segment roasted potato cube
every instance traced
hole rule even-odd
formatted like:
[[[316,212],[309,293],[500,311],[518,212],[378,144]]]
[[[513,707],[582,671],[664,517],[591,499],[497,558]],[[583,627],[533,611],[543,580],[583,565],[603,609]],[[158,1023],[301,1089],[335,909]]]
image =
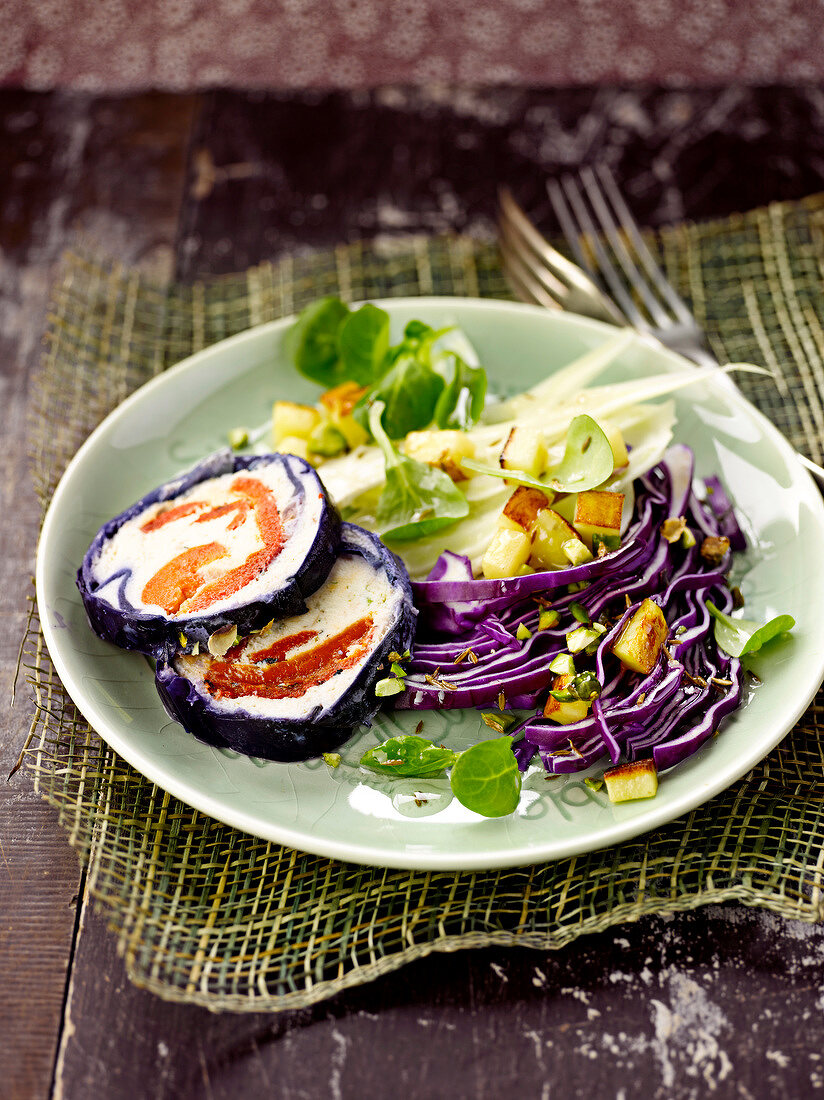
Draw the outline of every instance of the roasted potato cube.
[[[337,421],[349,416],[357,403],[366,391],[368,387],[359,386],[355,381],[347,381],[326,391],[321,395],[320,400],[330,419]]]
[[[570,540],[580,541],[574,529],[552,509],[543,509],[538,514],[532,529],[533,539],[530,563],[541,570],[565,568],[569,566],[569,559],[563,549],[564,544]]]
[[[620,765],[605,771],[604,778],[609,799],[612,803],[655,797],[658,787],[658,776],[654,761],[649,758]]]
[[[523,471],[537,478],[544,470],[547,460],[547,450],[542,434],[535,429],[519,426],[511,429],[500,457],[501,468]]]
[[[547,495],[538,489],[524,486],[519,486],[511,496],[504,507],[503,514],[524,529],[529,530],[533,525],[539,512],[543,509],[548,508],[550,501]]]
[[[596,535],[610,548],[616,548],[619,543],[624,494],[599,490],[590,490],[578,494],[573,521],[573,525],[584,543],[591,549],[593,545],[593,540]]]
[[[321,416],[317,409],[311,406],[284,401],[276,401],[273,407],[273,423],[272,430],[274,447],[278,450],[282,450],[280,444],[285,438],[290,437],[306,440],[321,421]]]
[[[466,480],[473,475],[461,467],[461,459],[474,457],[475,449],[472,441],[464,432],[457,430],[432,430],[409,433],[404,444],[404,451],[408,456],[442,470],[455,482]]]
[[[668,633],[668,627],[661,608],[647,597],[629,620],[613,645],[613,653],[625,667],[633,671],[646,674],[652,670],[656,663]]]
[[[608,421],[599,421],[599,425],[605,434],[613,452],[614,468],[616,470],[624,468],[629,464],[629,456],[621,429],[616,425]]]
[[[309,462],[308,444],[308,440],[294,436],[286,436],[280,440],[275,449],[280,453],[295,455]]]
[[[531,544],[530,536],[522,530],[514,530],[499,528],[495,532],[483,558],[482,569],[484,576],[489,579],[500,579],[517,575],[521,567],[526,564],[530,556]]]
[[[549,695],[543,712],[545,717],[563,725],[567,725],[584,720],[587,716],[591,704],[585,700],[558,701]],[[557,675],[553,681],[552,690],[563,691],[575,677],[575,673]]]

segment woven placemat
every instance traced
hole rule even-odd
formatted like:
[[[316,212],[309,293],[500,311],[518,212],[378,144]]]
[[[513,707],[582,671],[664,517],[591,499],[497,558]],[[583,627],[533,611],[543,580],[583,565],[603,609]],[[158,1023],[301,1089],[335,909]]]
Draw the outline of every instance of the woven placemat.
[[[36,705],[24,761],[39,791],[56,808],[75,848],[88,863],[88,888],[110,921],[131,980],[164,996],[221,1010],[275,1010],[305,1006],[433,951],[494,944],[558,948],[578,936],[650,913],[672,912],[730,898],[806,921],[821,920],[824,849],[821,695],[778,749],[739,783],[705,806],[636,842],[546,865],[486,873],[421,873],[360,867],[281,848],[211,820],[155,787],[108,749],[77,712],[54,674],[33,609],[23,653]],[[494,246],[462,237],[351,245],[283,261],[190,287],[153,284],[137,273],[81,255],[68,255],[55,290],[43,367],[35,383],[31,429],[33,477],[44,508],[70,456],[98,421],[141,383],[197,349],[258,323],[289,313],[323,293],[339,293],[346,299],[406,294],[507,295]],[[799,449],[820,461],[824,439],[824,329],[824,282],[822,278],[824,197],[776,206],[720,222],[669,228],[653,241],[671,279],[690,301],[721,359],[763,362],[776,377],[742,376],[742,387]]]

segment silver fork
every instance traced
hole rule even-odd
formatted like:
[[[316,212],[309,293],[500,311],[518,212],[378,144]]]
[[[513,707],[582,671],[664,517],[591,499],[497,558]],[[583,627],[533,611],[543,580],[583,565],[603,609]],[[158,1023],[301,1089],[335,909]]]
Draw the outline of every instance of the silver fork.
[[[500,192],[499,239],[505,272],[515,294],[522,300],[564,309],[635,328],[700,366],[719,364],[707,346],[704,333],[651,254],[610,172],[604,167],[580,171],[580,184],[570,175],[548,182],[547,192],[565,236],[580,266],[571,263],[544,240],[508,192]],[[796,450],[797,459],[824,485],[824,469]],[[585,240],[597,264],[597,270],[582,247]],[[611,295],[604,295],[598,284],[599,275]]]
[[[599,275],[630,325],[648,333],[663,344],[699,365],[719,365],[707,346],[705,335],[686,305],[669,282],[647,247],[639,228],[607,168],[600,166],[580,170],[580,186],[571,175],[547,183],[547,191],[563,232],[581,267],[597,282]],[[585,254],[582,237],[591,248],[597,263],[597,272]],[[606,239],[614,256],[613,260],[602,238]]]

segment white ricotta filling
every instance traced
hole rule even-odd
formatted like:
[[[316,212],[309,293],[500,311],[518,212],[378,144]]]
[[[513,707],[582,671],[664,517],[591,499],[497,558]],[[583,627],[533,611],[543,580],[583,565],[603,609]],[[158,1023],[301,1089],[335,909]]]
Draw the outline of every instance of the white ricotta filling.
[[[311,650],[367,615],[373,618],[373,633],[367,654],[353,667],[344,669],[322,684],[311,687],[299,698],[271,699],[248,694],[232,699],[210,699],[210,708],[228,714],[241,710],[260,717],[301,720],[318,708],[325,711],[348,691],[364,665],[377,647],[397,622],[403,591],[392,585],[383,569],[377,570],[358,555],[343,553],[337,560],[325,584],[307,600],[307,610],[304,614],[276,622],[261,634],[255,635],[246,652],[250,656],[257,650],[264,649],[281,639],[305,630],[317,630],[317,635],[289,652],[286,659]],[[210,664],[209,658],[202,655],[197,657],[180,656],[174,661],[177,671],[193,682],[201,693],[210,694],[203,680]]]
[[[202,501],[211,508],[238,501],[240,497],[229,490],[238,477],[257,480],[273,491],[281,517],[286,542],[278,556],[253,580],[232,595],[212,603],[198,614],[207,615],[225,610],[237,604],[240,597],[245,604],[276,589],[297,572],[307,555],[318,529],[322,500],[311,481],[304,481],[305,498],[300,502],[282,464],[278,462],[261,466],[251,471],[239,471],[204,481],[172,500],[156,503],[124,524],[113,538],[106,541],[93,567],[94,577],[100,584],[95,594],[117,608],[121,579],[109,580],[120,571],[126,569],[132,571],[125,585],[125,597],[133,607],[165,613],[162,607],[144,602],[142,594],[147,582],[176,556],[190,549],[213,542],[221,544],[229,553],[199,570],[204,585],[217,581],[229,571],[243,565],[248,557],[263,546],[253,507],[243,513],[233,510],[222,516],[202,522],[195,522],[208,508],[166,523],[155,531],[145,532],[140,529],[162,512],[195,501]],[[168,617],[172,621],[189,616],[182,612]],[[229,526],[240,516],[242,521],[230,531]]]

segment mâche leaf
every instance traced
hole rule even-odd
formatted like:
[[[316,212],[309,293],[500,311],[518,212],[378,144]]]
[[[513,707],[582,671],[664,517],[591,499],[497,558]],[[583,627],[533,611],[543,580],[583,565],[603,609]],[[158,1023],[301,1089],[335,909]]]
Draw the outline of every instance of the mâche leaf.
[[[467,808],[487,817],[500,817],[509,815],[517,808],[521,789],[521,775],[512,748],[512,740],[508,735],[497,739],[480,742],[460,754],[452,769],[450,780],[453,794]]]
[[[336,297],[326,297],[313,302],[302,311],[285,336],[285,350],[297,370],[307,378],[329,388],[346,381],[348,377],[345,366],[339,361],[338,334],[341,326],[350,315],[348,307]]]
[[[550,487],[557,492],[582,492],[599,486],[612,474],[614,467],[614,457],[612,448],[604,432],[593,418],[584,413],[572,419],[566,438],[565,453],[559,465],[547,472],[546,476]]]
[[[466,498],[445,473],[401,454],[395,449],[382,426],[383,402],[376,402],[369,411],[369,423],[373,436],[384,454],[385,468],[385,484],[378,502],[376,518],[382,537],[391,540],[408,540],[424,536],[451,524],[467,515],[470,509]]]
[[[360,761],[361,766],[380,774],[409,778],[422,778],[438,776],[455,762],[456,754],[452,750],[434,744],[425,738],[412,734],[390,738],[381,744],[366,750]]]
[[[368,403],[379,401],[386,407],[382,417],[383,427],[390,439],[402,439],[410,432],[425,428],[431,423],[436,405],[444,387],[444,382],[440,375],[426,362],[409,353],[403,353],[386,374],[365,396],[361,404],[364,409]],[[362,421],[363,413],[357,418]]]
[[[739,657],[755,652],[772,639],[793,629],[795,625],[795,619],[787,614],[777,616],[765,623],[743,619],[734,619],[722,612],[711,602],[707,600],[706,605],[715,620],[715,639],[720,648],[733,657]]]
[[[470,471],[502,479],[515,484],[539,489],[544,492],[550,494],[554,491],[549,484],[521,470],[504,468],[487,464],[473,459],[465,458],[460,461],[461,467]]]
[[[440,361],[437,370],[446,377],[446,384],[437,401],[434,411],[434,419],[441,429],[458,429],[466,431],[478,422],[483,412],[487,385],[486,373],[483,368],[470,366],[455,352],[446,352]]]
[[[389,314],[369,302],[346,317],[340,328],[338,342],[341,364],[346,378],[362,385],[369,385],[381,377],[386,369],[386,359],[389,348]]]

